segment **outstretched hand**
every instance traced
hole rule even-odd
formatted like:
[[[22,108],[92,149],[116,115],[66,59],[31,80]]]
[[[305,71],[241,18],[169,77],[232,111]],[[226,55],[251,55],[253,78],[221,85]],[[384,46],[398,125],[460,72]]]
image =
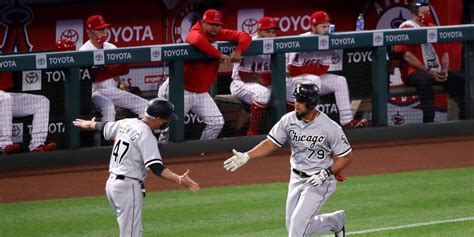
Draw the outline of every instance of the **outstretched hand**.
[[[74,126],[86,129],[95,129],[96,121],[95,123],[96,118],[94,116],[91,120],[75,119],[73,122],[73,124]]]
[[[198,183],[193,180],[189,177],[190,170],[188,169],[183,175],[179,176],[179,184],[184,186],[188,188],[190,191],[195,192],[196,192],[200,190],[200,187]]]
[[[233,172],[245,164],[249,159],[249,157],[247,153],[243,153],[239,152],[234,149],[232,151],[234,154],[235,155],[228,159],[224,162],[224,168],[229,171]]]

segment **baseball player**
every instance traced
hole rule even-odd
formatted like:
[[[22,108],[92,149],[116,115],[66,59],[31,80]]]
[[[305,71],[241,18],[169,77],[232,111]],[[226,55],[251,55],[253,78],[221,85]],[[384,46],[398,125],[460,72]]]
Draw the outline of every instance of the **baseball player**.
[[[463,75],[455,71],[449,69],[449,54],[447,50],[447,45],[443,43],[428,44],[396,45],[393,49],[404,56],[401,65],[401,69],[402,79],[405,84],[416,87],[420,100],[421,108],[423,112],[423,123],[429,123],[434,122],[435,115],[434,104],[434,93],[431,85],[439,85],[443,87],[456,102],[460,108],[459,115],[460,120],[466,118],[466,112],[464,104],[464,95],[465,79]],[[436,26],[430,10],[430,4],[428,0],[416,0],[411,3],[410,8],[413,18],[402,23],[399,28],[404,29]]]
[[[292,96],[291,94],[294,89],[296,84],[303,81],[308,80],[316,84],[320,89],[321,95],[334,93],[337,106],[339,110],[340,120],[340,124],[345,128],[352,128],[363,127],[367,125],[367,119],[357,120],[353,118],[351,108],[348,85],[345,77],[327,73],[331,63],[331,58],[333,54],[333,50],[327,50],[323,51],[301,52],[291,53],[287,55],[287,68],[289,77],[287,79],[287,101],[292,101]],[[311,31],[301,35],[327,35],[329,32],[329,28],[331,20],[326,12],[322,11],[316,11],[310,16]]]
[[[95,122],[95,118],[89,121],[77,119],[72,123],[78,127],[91,130],[97,130],[101,132],[106,140],[115,140],[110,160],[109,171],[110,175],[106,183],[106,194],[109,201],[117,216],[117,220],[120,230],[120,236],[130,236],[137,237],[142,236],[142,209],[144,193],[144,183],[147,173],[148,168],[156,175],[162,178],[184,186],[195,193],[200,189],[199,185],[189,177],[189,169],[183,175],[178,175],[164,166],[163,161],[158,148],[157,141],[153,133],[156,130],[162,129],[167,126],[170,120],[176,118],[173,104],[166,100],[160,99],[153,99],[147,104],[145,117],[141,119],[132,118],[120,120],[115,122]]]
[[[270,55],[243,56],[239,63],[234,64],[232,76],[233,80],[230,86],[230,90],[232,95],[250,105],[250,124],[246,135],[255,135],[259,134],[260,126],[268,104],[270,100],[271,92],[271,84]],[[274,18],[268,17],[263,17],[258,22],[257,35],[253,38],[260,38],[275,37],[277,30],[279,30],[278,22]]]
[[[13,77],[11,72],[0,72],[0,154],[9,154],[19,152],[21,147],[20,144],[13,144],[12,139],[12,121],[13,117],[21,117],[33,115],[31,138],[29,146],[30,152],[42,152],[51,151],[56,149],[56,144],[53,142],[45,144],[48,132],[49,116],[50,103],[46,96],[21,93],[6,92],[13,87]]]
[[[193,25],[187,37],[186,42],[196,47],[213,58],[210,59],[186,61],[184,67],[184,113],[186,114],[191,111],[202,119],[206,125],[200,139],[216,139],[224,125],[224,120],[222,115],[214,101],[208,92],[217,77],[218,68],[220,63],[238,62],[241,57],[241,53],[247,49],[251,42],[251,37],[246,33],[227,29],[223,29],[222,16],[222,12],[212,9],[208,9],[204,14],[202,20]],[[219,51],[211,44],[216,41],[236,41],[238,44],[234,52],[229,55],[223,54]],[[160,88],[158,94],[158,98],[168,98],[169,84],[167,79]],[[165,132],[160,140],[166,142],[167,140],[167,133]]]
[[[120,75],[124,75],[129,73],[129,67],[126,65],[105,65],[107,66],[94,67],[91,72],[93,78],[92,89],[92,101],[99,110],[102,115],[102,121],[115,121],[115,106],[125,108],[142,117],[148,101],[141,97],[117,88],[117,83]],[[103,17],[99,15],[93,15],[87,19],[86,24],[87,32],[89,39],[85,44],[80,47],[79,51],[103,49],[113,49],[118,48],[114,45],[105,41],[107,37],[107,29],[111,24],[106,23]]]
[[[266,156],[288,141],[292,152],[290,160],[291,170],[286,207],[286,226],[290,237],[301,237],[324,232],[330,230],[338,236],[344,236],[346,213],[342,210],[325,214],[319,214],[322,207],[336,189],[336,180],[333,174],[338,173],[348,166],[352,160],[352,149],[341,127],[327,116],[316,108],[319,98],[319,88],[313,82],[304,82],[296,85],[293,95],[295,96],[295,111],[287,113],[273,127],[265,140],[249,151],[244,153],[233,150],[234,156],[224,161],[224,168],[229,171],[234,172],[249,160]]]

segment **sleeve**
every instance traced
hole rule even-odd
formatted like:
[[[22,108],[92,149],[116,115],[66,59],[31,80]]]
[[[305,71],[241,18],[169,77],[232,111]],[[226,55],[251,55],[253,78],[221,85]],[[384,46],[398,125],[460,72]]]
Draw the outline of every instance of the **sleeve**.
[[[106,68],[106,72],[107,70],[109,74],[113,76],[118,76],[125,75],[129,73],[129,66],[126,64],[115,64],[111,65],[107,65]]]
[[[119,129],[121,122],[122,121],[117,121],[115,122],[107,122],[104,127],[103,130],[103,135],[106,141],[107,140],[114,140],[117,134],[117,132]]]
[[[281,119],[275,124],[267,136],[267,138],[273,142],[273,143],[279,147],[282,147],[286,141],[287,139],[287,134],[285,129],[285,125],[287,120],[287,116],[285,116]]]
[[[237,41],[238,43],[237,47],[236,47],[235,51],[244,52],[250,45],[252,40],[249,34],[247,33],[233,30],[225,29],[221,29],[223,30],[219,31],[218,40],[231,41]]]
[[[163,163],[161,155],[158,148],[158,143],[156,139],[151,132],[145,134],[139,140],[137,144],[139,150],[142,156],[143,161],[145,165],[145,168],[149,168],[150,165],[155,164],[159,164],[163,165]]]
[[[336,157],[341,157],[346,155],[352,151],[352,148],[341,127],[337,126],[336,130],[337,131],[328,133],[330,136],[329,140],[330,144],[329,144],[332,149],[333,152]]]
[[[205,53],[211,56],[216,58],[220,58],[221,54],[211,43],[209,43],[208,39],[203,35],[197,31],[191,31],[188,36],[186,40],[186,42],[194,46]]]
[[[245,57],[242,57],[240,62],[238,63],[234,63],[233,66],[232,75],[232,79],[237,80],[241,79],[240,78],[239,73],[240,64],[245,60]]]

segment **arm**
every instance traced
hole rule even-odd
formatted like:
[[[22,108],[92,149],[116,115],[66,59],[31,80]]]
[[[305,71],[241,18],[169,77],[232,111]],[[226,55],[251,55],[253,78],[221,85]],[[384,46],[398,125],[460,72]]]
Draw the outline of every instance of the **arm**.
[[[220,33],[219,38],[219,40],[232,41],[237,41],[238,43],[237,47],[236,47],[235,51],[230,54],[230,61],[233,62],[238,62],[241,58],[241,54],[248,48],[250,44],[252,39],[248,33],[236,31],[234,30],[223,29],[218,33]]]
[[[346,155],[341,157],[339,157],[336,159],[334,159],[334,162],[332,166],[331,165],[331,169],[334,174],[338,174],[339,173],[344,169],[350,165],[352,161],[352,152],[351,152]]]
[[[213,45],[209,43],[208,39],[203,35],[198,32],[194,31],[191,31],[186,40],[186,42],[194,46],[205,53],[215,58],[221,58],[221,54]]]
[[[234,156],[228,159],[224,162],[224,168],[229,171],[233,172],[248,162],[249,159],[252,159],[264,157],[274,151],[278,148],[278,146],[268,139],[266,139],[260,143],[252,149],[249,151],[245,153],[238,152],[235,150],[233,150]]]
[[[180,175],[177,174],[172,171],[168,168],[164,168],[159,176],[162,178],[172,182],[174,182],[180,185],[182,185],[189,189],[191,191],[195,192],[199,190],[200,188],[198,183],[197,183],[189,177],[189,170],[187,170],[184,174]]]
[[[427,67],[416,58],[411,52],[407,51],[406,51],[403,56],[403,58],[409,65],[414,67],[419,70],[424,71],[430,75],[433,79],[438,81],[440,80],[439,75],[435,70],[431,70],[431,69]]]

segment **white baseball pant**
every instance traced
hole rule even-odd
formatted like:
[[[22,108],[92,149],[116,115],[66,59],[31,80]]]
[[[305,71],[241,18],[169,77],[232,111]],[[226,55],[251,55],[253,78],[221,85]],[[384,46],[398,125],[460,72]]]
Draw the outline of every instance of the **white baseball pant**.
[[[207,92],[203,93],[197,93],[184,90],[184,115],[188,114],[190,110],[191,111],[202,119],[206,125],[200,139],[203,140],[209,139],[213,139],[217,138],[221,131],[224,125],[224,118],[212,97]],[[160,87],[158,93],[158,98],[169,99],[169,78]],[[169,133],[169,129],[167,129],[161,133],[159,141],[165,143],[168,141]]]
[[[119,225],[120,233],[120,237],[141,237],[143,232],[142,223],[142,216],[143,196],[140,183],[136,180],[126,178],[125,180],[118,180],[112,173],[106,183],[106,194],[109,202],[117,216],[117,221]]]
[[[271,91],[270,87],[266,87],[260,84],[256,83],[245,83],[240,80],[233,80],[230,86],[230,90],[232,95],[249,104],[256,103],[260,105],[265,106],[269,103],[271,96]]]
[[[340,231],[344,225],[345,215],[338,211],[331,213],[323,214],[319,214],[322,207],[329,198],[336,190],[336,182],[335,177],[331,176],[319,186],[315,187],[310,184],[306,183],[307,178],[302,178],[291,171],[286,207],[286,226],[290,237],[303,237],[322,233],[326,231]]]
[[[321,84],[320,91],[322,96],[327,94],[334,93],[337,107],[338,107],[340,124],[344,125],[350,122],[353,118],[350,101],[349,92],[347,81],[345,77],[333,74],[324,74],[320,76],[321,80]]]
[[[49,116],[50,102],[45,96],[22,93],[15,93],[5,92],[0,90],[0,148],[12,144],[12,121],[13,117],[21,117],[33,115],[31,138],[29,150],[33,150],[38,146],[44,144],[47,137],[48,131]]]
[[[113,78],[100,82],[96,82],[92,84],[92,100],[95,105],[98,109],[102,116],[102,121],[115,121],[115,114],[116,116],[115,106],[127,109],[138,115],[140,118],[144,116],[145,111],[148,101],[141,97],[126,91],[117,88],[117,83]]]

